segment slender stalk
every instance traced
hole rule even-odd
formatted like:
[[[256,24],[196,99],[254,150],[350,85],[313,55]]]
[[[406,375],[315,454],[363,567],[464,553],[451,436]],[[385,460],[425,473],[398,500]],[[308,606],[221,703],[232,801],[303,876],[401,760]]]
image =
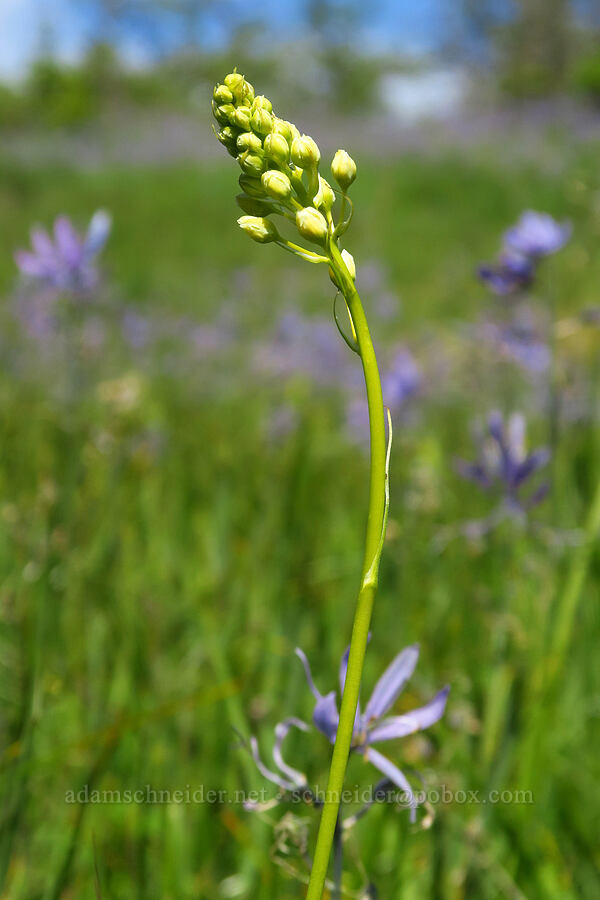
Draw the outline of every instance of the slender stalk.
[[[334,836],[334,887],[332,895],[332,900],[341,900],[342,894],[343,858],[343,837],[341,821],[341,808],[337,820]]]
[[[550,674],[553,678],[560,669],[570,641],[578,603],[587,575],[593,552],[600,533],[600,481],[599,479],[589,511],[585,529],[585,536],[582,543],[573,554],[572,561],[563,590],[559,596],[556,609],[550,648]]]
[[[385,526],[386,484],[386,444],[384,411],[379,370],[366,318],[358,292],[335,243],[331,241],[328,248],[332,268],[347,303],[354,327],[364,374],[369,414],[370,432],[370,479],[369,502],[362,575],[352,632],[345,686],[342,698],[339,722],[316,845],[306,900],[321,900],[326,879],[352,737],[374,597],[376,591],[382,532]]]

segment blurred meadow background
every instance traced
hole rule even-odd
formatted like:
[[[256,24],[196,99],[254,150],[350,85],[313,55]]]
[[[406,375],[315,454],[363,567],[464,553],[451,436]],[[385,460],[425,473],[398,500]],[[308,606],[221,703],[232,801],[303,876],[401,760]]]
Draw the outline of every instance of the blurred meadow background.
[[[333,688],[348,639],[360,571],[369,472],[360,364],[340,339],[332,317],[334,290],[322,269],[246,240],[235,224],[238,168],[211,134],[212,86],[237,65],[276,110],[320,143],[326,176],[332,152],[344,146],[359,164],[348,245],[383,369],[384,397],[394,420],[390,520],[364,678],[364,697],[394,655],[417,640],[422,645],[419,665],[397,711],[424,704],[445,682],[452,686],[445,718],[432,730],[395,743],[389,756],[428,787],[451,795],[411,826],[406,811],[380,803],[354,828],[346,849],[348,897],[362,894],[370,881],[382,898],[588,900],[600,897],[600,15],[595,2],[503,0],[376,4],[300,0],[251,6],[228,0],[9,0],[0,3],[0,893],[9,899],[302,897],[302,840],[312,848],[318,814],[306,804],[250,813],[231,798],[267,786],[246,749],[254,733],[267,760],[276,723],[288,715],[309,719],[313,708],[295,647],[305,649],[321,691]],[[527,446],[549,449],[551,458],[523,493],[548,486],[529,509],[503,500],[502,484],[482,491],[462,461],[474,462],[491,412],[513,417],[513,437],[527,423]],[[477,268],[497,258],[504,232],[529,208],[571,223],[573,232],[533,275],[505,286]],[[56,217],[67,217],[82,236],[95,211],[95,254],[77,285],[32,272],[30,227],[52,230]],[[68,791],[226,791],[216,802],[68,802]],[[331,749],[320,733],[289,735],[285,759],[324,787]],[[378,773],[352,758],[348,782],[370,785]],[[70,224],[59,218],[55,238],[70,252],[78,250]],[[498,471],[498,447],[484,440],[484,460]],[[33,233],[42,257],[49,248],[40,231]]]

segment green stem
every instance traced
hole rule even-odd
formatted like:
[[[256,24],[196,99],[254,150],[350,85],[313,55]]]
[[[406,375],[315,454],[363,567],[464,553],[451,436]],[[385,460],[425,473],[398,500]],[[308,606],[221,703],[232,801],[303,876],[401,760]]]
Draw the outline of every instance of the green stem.
[[[376,358],[363,307],[354,283],[342,259],[336,244],[332,241],[328,248],[332,267],[347,303],[353,322],[364,372],[370,423],[370,480],[369,503],[362,574],[352,633],[344,692],[342,698],[339,722],[316,845],[306,900],[321,900],[326,879],[352,737],[373,604],[377,583],[382,532],[385,526],[386,486],[386,444],[384,411],[380,377]]]
[[[600,481],[599,479],[588,515],[583,543],[575,550],[563,590],[558,599],[550,648],[550,674],[552,679],[559,671],[571,637],[577,606],[585,581],[594,549],[600,533]]]

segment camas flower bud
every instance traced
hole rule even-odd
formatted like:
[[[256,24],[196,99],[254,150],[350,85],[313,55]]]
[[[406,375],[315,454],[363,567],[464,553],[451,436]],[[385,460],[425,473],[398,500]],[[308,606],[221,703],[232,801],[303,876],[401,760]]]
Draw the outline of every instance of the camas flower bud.
[[[341,256],[353,280],[357,279],[356,278],[356,268],[354,259],[352,255],[345,248],[341,252]]]
[[[276,170],[269,170],[262,175],[261,181],[264,189],[267,194],[275,199],[285,201],[290,197],[292,190],[291,184],[289,178],[283,173]]]
[[[288,143],[283,134],[274,131],[266,136],[264,140],[264,149],[266,156],[275,161],[278,165],[282,166],[286,165],[289,160],[289,156],[290,152]]]
[[[331,210],[335,201],[335,195],[329,183],[319,175],[319,188],[317,193],[314,198],[313,203],[317,209],[323,209],[328,212]]]
[[[289,123],[275,116],[273,118],[273,132],[284,137],[288,144],[291,144],[293,137]]]
[[[266,218],[247,215],[240,217],[237,221],[239,226],[254,240],[259,243],[268,243],[279,239],[280,237],[276,228],[270,220]]]
[[[257,109],[264,109],[271,113],[272,111],[272,104],[270,100],[263,95],[258,95],[254,100],[252,104],[252,113]]]
[[[219,124],[224,125],[230,124],[231,118],[235,112],[235,107],[231,104],[217,105],[216,101],[213,101],[212,106],[214,116]]]
[[[223,84],[218,84],[215,88],[213,94],[213,98],[217,105],[227,104],[231,104],[233,100],[233,95],[229,89]]]
[[[355,179],[357,170],[356,164],[345,150],[338,149],[334,157],[331,165],[331,169],[333,176],[343,191],[346,191]]]
[[[225,126],[221,131],[216,133],[218,139],[227,149],[231,156],[237,157],[238,153],[236,141],[238,133],[236,129],[231,128],[230,126]]]
[[[267,135],[272,131],[273,125],[273,117],[266,109],[258,108],[251,114],[251,127],[254,132],[259,135]]]
[[[257,176],[261,175],[265,168],[266,163],[263,156],[249,151],[245,151],[238,158],[241,167],[246,174]]]
[[[240,74],[235,72],[226,76],[224,80],[225,85],[233,95],[235,102],[242,105],[250,105],[254,98],[254,87]]]
[[[265,194],[260,177],[257,177],[246,174],[242,174],[239,178],[239,184],[242,190],[251,197],[260,199],[260,198],[264,199]]]
[[[249,108],[241,106],[243,107],[237,107],[234,111],[231,118],[232,123],[244,131],[250,131],[251,127],[250,120],[250,112]]]
[[[263,149],[263,146],[260,138],[251,132],[244,132],[237,137],[237,149],[242,152],[248,150],[255,153],[261,153]]]
[[[356,278],[356,271],[354,259],[352,255],[348,251],[344,249],[341,253],[342,258],[353,280]],[[329,275],[332,282],[337,288],[341,289],[341,285],[339,284],[335,273],[331,266],[329,268]]]
[[[304,169],[310,169],[316,167],[320,160],[320,151],[315,141],[309,135],[304,135],[294,138],[291,147],[291,159],[294,164]]]
[[[306,207],[296,212],[296,225],[301,235],[308,240],[320,244],[324,244],[327,236],[328,230],[327,222],[323,215],[317,210],[312,207]]]

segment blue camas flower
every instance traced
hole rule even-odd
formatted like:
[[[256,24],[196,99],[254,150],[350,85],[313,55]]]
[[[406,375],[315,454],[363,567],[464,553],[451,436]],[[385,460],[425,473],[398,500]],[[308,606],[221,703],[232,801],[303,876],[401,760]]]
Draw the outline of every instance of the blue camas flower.
[[[501,414],[495,410],[488,416],[487,433],[480,437],[478,459],[474,462],[457,461],[457,470],[461,476],[477,484],[486,492],[499,486],[503,496],[505,509],[522,513],[541,502],[547,493],[548,485],[544,482],[527,497],[522,499],[522,490],[535,474],[549,462],[550,454],[546,447],[527,453],[525,442],[525,418],[519,413],[512,414],[505,423]]]
[[[479,278],[486,283],[494,293],[503,296],[514,294],[526,289],[532,284],[535,273],[534,263],[528,258],[513,252],[504,251],[496,263],[481,265],[478,270]]]
[[[412,645],[401,651],[379,679],[364,710],[357,708],[351,750],[359,753],[405,793],[411,809],[411,821],[415,819],[417,802],[408,779],[398,767],[371,745],[407,736],[435,724],[443,715],[450,686],[445,687],[427,704],[402,715],[386,716],[414,671],[419,655],[419,645]],[[281,754],[282,742],[292,726],[307,732],[309,726],[302,720],[292,717],[278,724],[275,729],[275,743],[272,756],[279,773],[269,770],[260,760],[256,738],[251,738],[252,754],[258,768],[265,777],[284,790],[295,792],[309,790],[306,776],[285,763]],[[335,690],[322,695],[314,684],[308,659],[302,650],[297,647],[296,654],[303,664],[310,689],[316,701],[313,713],[313,724],[333,745],[337,732],[339,717]],[[342,657],[339,674],[340,696],[344,690],[349,651],[349,647]]]
[[[98,280],[95,258],[103,248],[109,235],[111,227],[111,218],[105,211],[99,210],[93,215],[87,230],[83,237],[78,234],[71,222],[66,216],[58,216],[54,224],[54,240],[45,229],[34,227],[31,231],[32,251],[18,250],[15,254],[15,261],[22,274],[58,291],[85,292],[95,287]]]
[[[559,223],[548,214],[536,212],[532,210],[525,210],[516,225],[508,229],[504,235],[504,244],[509,250],[535,260],[552,254],[563,248],[572,234],[572,227],[569,222]]]
[[[492,291],[501,296],[516,294],[530,287],[533,282],[539,260],[560,250],[569,240],[572,230],[570,222],[559,223],[548,214],[526,209],[522,214],[517,223],[506,231],[503,236],[503,248],[497,262],[480,266],[478,272],[480,279],[485,282]]]

